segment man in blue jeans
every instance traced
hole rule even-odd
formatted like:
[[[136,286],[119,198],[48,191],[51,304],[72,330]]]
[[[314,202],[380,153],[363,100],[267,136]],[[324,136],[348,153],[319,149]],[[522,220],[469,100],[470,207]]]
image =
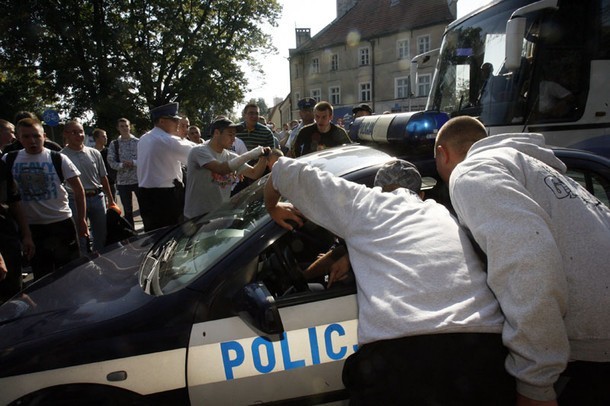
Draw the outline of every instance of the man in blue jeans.
[[[115,205],[107,177],[106,169],[100,152],[95,149],[84,145],[84,128],[78,121],[70,121],[65,124],[63,132],[67,145],[61,152],[68,157],[80,172],[80,179],[85,192],[86,202],[86,213],[89,220],[93,242],[92,249],[97,252],[106,245],[106,237],[107,233],[106,224],[106,198],[109,206]],[[81,253],[86,254],[89,245],[85,239],[81,239],[80,243]],[[69,188],[70,200],[70,207],[75,211],[74,195]]]
[[[137,147],[139,139],[130,133],[130,121],[125,118],[120,118],[117,122],[117,129],[120,135],[117,139],[111,142],[108,148],[108,162],[110,166],[117,171],[116,181],[125,219],[134,227],[133,210],[133,193],[139,200],[139,193],[137,171]]]

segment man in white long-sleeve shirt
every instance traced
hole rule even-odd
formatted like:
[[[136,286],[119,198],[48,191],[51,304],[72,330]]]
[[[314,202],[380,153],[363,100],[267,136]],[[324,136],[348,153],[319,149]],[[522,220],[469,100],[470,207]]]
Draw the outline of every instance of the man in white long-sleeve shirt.
[[[498,304],[485,282],[486,277],[482,265],[466,235],[444,207],[431,200],[422,201],[417,193],[403,188],[384,194],[379,186],[372,189],[334,176],[300,161],[282,157],[274,166],[265,189],[265,206],[277,223],[290,229],[287,219],[303,224],[298,212],[345,240],[357,283],[359,350],[346,361],[342,377],[354,404],[424,404],[512,405],[514,401],[514,382],[504,370],[503,363],[506,351],[501,342],[500,332],[503,321]],[[280,194],[292,203],[279,203]]]
[[[451,200],[459,219],[470,231],[488,258],[488,283],[498,299],[506,319],[503,329],[503,339],[510,352],[505,368],[516,378],[520,405],[558,405],[553,385],[566,368],[564,375],[570,379],[559,399],[559,405],[610,405],[610,292],[610,210],[566,174],[566,167],[545,144],[541,134],[506,134],[486,137],[486,128],[476,119],[464,116],[450,120],[439,131],[436,142],[436,161],[439,174],[448,183]]]
[[[166,226],[178,224],[182,215],[184,191],[182,169],[182,164],[186,164],[190,151],[196,144],[177,136],[178,125],[181,118],[178,114],[178,103],[171,103],[151,109],[151,118],[155,126],[152,130],[141,137],[137,147],[138,164],[137,169],[138,184],[140,189],[139,201],[141,214],[145,231],[149,231]]]

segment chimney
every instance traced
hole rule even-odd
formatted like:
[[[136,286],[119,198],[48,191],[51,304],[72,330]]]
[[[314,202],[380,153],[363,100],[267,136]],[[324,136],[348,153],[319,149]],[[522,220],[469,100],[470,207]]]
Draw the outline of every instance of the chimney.
[[[336,4],[337,14],[337,19],[341,18],[341,17],[349,11],[358,1],[359,0],[337,0]]]
[[[448,3],[449,10],[454,19],[458,18],[457,17],[457,6],[458,0],[447,0],[447,5]]]
[[[311,29],[309,28],[297,28],[295,29],[296,39],[296,48],[298,48],[303,44],[309,40],[311,39]]]

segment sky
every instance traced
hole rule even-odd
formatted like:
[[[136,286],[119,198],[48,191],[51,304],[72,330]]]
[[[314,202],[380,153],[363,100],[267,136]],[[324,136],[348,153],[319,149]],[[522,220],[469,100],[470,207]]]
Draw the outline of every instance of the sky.
[[[259,58],[264,70],[264,75],[247,74],[250,85],[250,91],[246,95],[246,100],[264,98],[268,107],[273,107],[275,97],[283,99],[290,93],[288,50],[296,47],[295,28],[310,28],[313,37],[326,26],[336,18],[336,2],[332,0],[310,0],[306,2],[295,0],[278,0],[283,7],[283,11],[277,27],[269,27],[264,31],[271,35],[273,44],[279,52],[275,55],[266,55]],[[458,18],[490,2],[490,0],[458,0]]]

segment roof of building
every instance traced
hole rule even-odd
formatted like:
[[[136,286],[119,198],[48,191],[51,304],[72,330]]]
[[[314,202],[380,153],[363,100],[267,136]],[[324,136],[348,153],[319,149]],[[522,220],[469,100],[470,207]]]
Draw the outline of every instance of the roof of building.
[[[452,14],[446,0],[359,0],[347,13],[336,19],[316,35],[296,49],[296,53],[305,53],[341,44],[348,42],[348,34],[356,32],[361,40],[369,39],[437,24],[447,24],[456,18]]]

